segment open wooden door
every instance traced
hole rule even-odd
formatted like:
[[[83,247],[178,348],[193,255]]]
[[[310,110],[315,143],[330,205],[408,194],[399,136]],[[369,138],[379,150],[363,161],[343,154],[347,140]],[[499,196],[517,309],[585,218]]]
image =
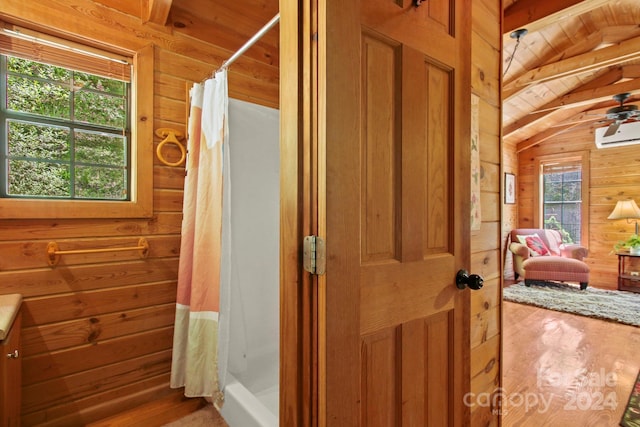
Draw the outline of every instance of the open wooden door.
[[[456,272],[469,266],[470,58],[471,4],[469,0],[423,0],[419,6],[412,0],[319,0],[317,6],[318,28],[318,97],[314,104],[318,112],[318,196],[319,234],[326,239],[326,274],[319,278],[319,425],[342,426],[457,426],[469,423],[469,408],[463,404],[469,385],[469,291],[456,287]]]

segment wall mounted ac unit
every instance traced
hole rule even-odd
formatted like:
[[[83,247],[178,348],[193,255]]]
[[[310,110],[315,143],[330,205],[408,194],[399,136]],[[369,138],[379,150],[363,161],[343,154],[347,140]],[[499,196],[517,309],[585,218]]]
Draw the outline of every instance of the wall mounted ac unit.
[[[640,144],[640,121],[636,121],[638,122],[624,123],[620,125],[615,134],[605,137],[604,134],[608,127],[598,128],[595,129],[595,141],[597,148],[603,148],[624,146],[627,145]]]

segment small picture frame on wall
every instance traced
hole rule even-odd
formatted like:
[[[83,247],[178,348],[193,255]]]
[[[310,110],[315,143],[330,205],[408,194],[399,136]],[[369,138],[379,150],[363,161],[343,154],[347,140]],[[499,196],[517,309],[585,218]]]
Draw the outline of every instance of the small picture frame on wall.
[[[511,173],[505,173],[504,186],[504,194],[505,204],[515,204],[515,196],[516,190],[515,179],[515,175]]]

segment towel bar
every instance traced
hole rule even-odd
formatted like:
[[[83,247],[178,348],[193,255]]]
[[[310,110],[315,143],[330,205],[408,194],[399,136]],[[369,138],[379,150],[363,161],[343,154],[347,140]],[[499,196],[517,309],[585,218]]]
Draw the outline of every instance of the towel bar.
[[[105,248],[91,249],[84,249],[60,251],[57,242],[50,242],[47,247],[48,263],[50,266],[54,266],[58,263],[61,256],[63,255],[76,254],[99,253],[122,251],[126,251],[139,250],[141,258],[146,258],[149,250],[149,244],[145,238],[140,238],[138,242],[138,246],[132,247]]]

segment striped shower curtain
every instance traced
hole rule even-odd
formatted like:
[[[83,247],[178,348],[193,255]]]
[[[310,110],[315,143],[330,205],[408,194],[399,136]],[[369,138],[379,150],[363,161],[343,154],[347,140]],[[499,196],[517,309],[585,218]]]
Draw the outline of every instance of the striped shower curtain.
[[[191,103],[188,128],[188,150],[184,194],[183,215],[171,376],[171,388],[185,387],[185,397],[209,397],[220,406],[223,396],[221,392],[224,381],[228,343],[226,320],[220,316],[221,311],[225,316],[226,297],[229,284],[229,208],[228,94],[226,70],[222,70],[203,84],[195,84],[190,92]]]

